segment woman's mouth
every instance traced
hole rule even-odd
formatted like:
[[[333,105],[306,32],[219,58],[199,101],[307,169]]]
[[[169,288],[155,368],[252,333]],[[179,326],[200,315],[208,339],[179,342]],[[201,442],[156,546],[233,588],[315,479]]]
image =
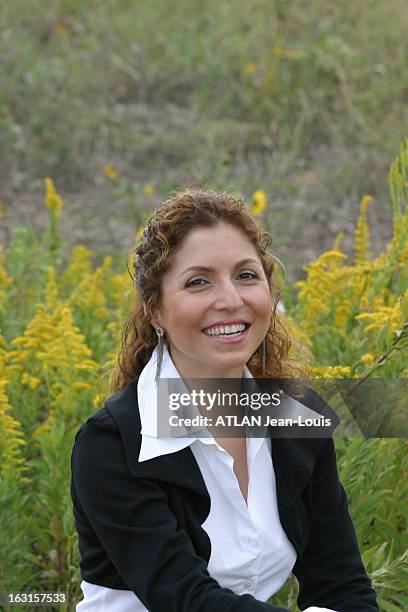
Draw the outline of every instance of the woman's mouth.
[[[217,341],[227,343],[234,343],[239,342],[245,338],[248,334],[248,331],[250,327],[250,324],[237,324],[229,326],[224,326],[216,327],[201,331],[202,333],[211,339]]]

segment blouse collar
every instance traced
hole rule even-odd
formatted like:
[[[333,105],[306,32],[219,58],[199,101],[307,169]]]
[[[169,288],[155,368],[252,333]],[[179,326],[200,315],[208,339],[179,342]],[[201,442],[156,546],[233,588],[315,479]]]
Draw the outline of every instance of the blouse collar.
[[[158,432],[158,407],[157,398],[158,394],[155,384],[155,378],[157,359],[157,348],[156,346],[150,359],[140,374],[137,386],[137,393],[141,425],[142,442],[138,460],[140,462],[163,455],[179,451],[189,446],[198,439],[205,444],[218,444],[208,431],[206,437],[193,436],[181,427],[177,437],[162,437]],[[160,393],[166,393],[167,379],[178,379],[182,390],[189,393],[171,357],[166,344],[163,345],[163,356],[160,373]],[[248,367],[244,364],[244,378],[254,378]],[[203,432],[203,427],[196,427],[191,431]]]

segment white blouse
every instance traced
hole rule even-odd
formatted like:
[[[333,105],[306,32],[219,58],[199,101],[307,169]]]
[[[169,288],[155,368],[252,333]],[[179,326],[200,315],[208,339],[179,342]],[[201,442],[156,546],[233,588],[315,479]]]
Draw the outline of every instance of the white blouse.
[[[264,602],[280,590],[289,576],[297,558],[295,550],[282,527],[279,519],[274,471],[271,453],[271,439],[267,436],[263,438],[246,438],[249,482],[246,503],[233,469],[233,457],[219,445],[212,436],[195,438],[183,437],[168,439],[157,437],[157,409],[154,379],[156,364],[156,350],[142,372],[138,382],[138,397],[142,428],[142,444],[139,457],[139,462],[190,446],[201,472],[211,500],[210,512],[202,527],[208,534],[211,544],[211,554],[208,564],[208,572],[223,587],[229,588],[239,595],[247,593]],[[84,596],[76,608],[77,612],[146,612],[147,610],[133,591],[112,589],[82,581],[81,586]],[[165,346],[160,378],[181,378]],[[324,612],[326,608],[310,607],[305,612]],[[245,367],[244,376],[252,377],[250,371]]]

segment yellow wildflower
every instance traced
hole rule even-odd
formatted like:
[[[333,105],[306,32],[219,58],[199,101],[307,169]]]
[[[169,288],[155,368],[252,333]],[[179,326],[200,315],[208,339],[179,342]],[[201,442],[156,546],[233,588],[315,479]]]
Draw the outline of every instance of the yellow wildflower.
[[[107,291],[103,292],[103,272],[102,268],[97,268],[91,276],[87,276],[82,279],[78,286],[71,295],[68,304],[71,308],[75,305],[85,313],[92,313],[93,318],[97,319],[109,316],[109,311],[105,306],[108,293]]]
[[[365,327],[365,331],[372,331],[380,329],[387,324],[389,325],[389,331],[391,334],[402,324],[402,315],[400,302],[398,302],[392,307],[383,306],[379,308],[374,312],[367,313],[361,313],[355,316],[356,320],[370,321],[370,324]]]
[[[243,68],[244,73],[247,74],[253,74],[256,70],[256,64],[254,63],[246,63]]]
[[[41,382],[39,378],[31,376],[26,372],[24,372],[21,381],[22,379],[22,384],[27,386],[31,389],[33,390],[37,388]]]
[[[331,378],[339,378],[348,377],[350,374],[350,366],[313,366],[312,369],[312,377]]]
[[[73,383],[73,387],[76,389],[80,390],[85,389],[83,390],[88,390],[93,388],[93,385],[81,381],[77,381]]]
[[[252,194],[252,198],[254,202],[251,207],[252,212],[256,215],[261,215],[267,207],[267,197],[265,191],[260,189],[258,189]]]
[[[4,265],[5,259],[3,252],[3,248],[0,243],[0,315],[4,309],[3,304],[3,296],[5,296],[5,291],[8,285],[12,284],[12,278],[8,276]]]
[[[302,59],[306,56],[303,51],[292,49],[286,49],[278,45],[276,45],[271,48],[272,55],[279,58],[282,57],[289,59],[293,59],[295,60]]]
[[[375,362],[375,356],[371,353],[366,353],[360,357],[360,360],[364,362],[364,363],[371,364]]]
[[[80,370],[93,370],[98,369],[99,366],[97,362],[93,360],[89,359],[85,359],[80,363],[74,364],[74,368]]]
[[[82,278],[87,274],[92,274],[92,261],[93,253],[83,245],[77,244],[73,249],[69,257],[68,267],[67,268],[60,278],[61,288],[65,289],[67,293],[75,289],[78,283],[78,279]]]
[[[360,205],[361,207],[366,208],[370,202],[371,203],[373,201],[373,197],[370,195],[364,195],[362,199]]]
[[[20,422],[11,415],[12,408],[9,402],[6,392],[6,388],[8,384],[8,380],[4,378],[0,382],[0,481],[3,474],[9,473],[13,475],[16,471],[20,472],[25,470],[24,461],[21,455],[20,447],[25,445],[25,439],[22,431]]]
[[[9,342],[18,349],[8,353],[12,365],[21,365],[24,367],[31,366],[39,356],[42,350],[46,350],[50,342],[54,339],[56,331],[52,316],[48,315],[45,305],[41,304],[37,304],[37,311],[33,318],[27,326],[22,336],[14,338]]]
[[[53,425],[55,425],[55,417],[53,413],[49,414],[45,421],[38,426],[33,432],[33,436],[35,440],[39,441],[42,436],[47,435],[49,434]]]
[[[68,28],[64,23],[60,23],[56,25],[55,31],[57,35],[61,36],[67,33],[68,29]]]
[[[93,351],[85,344],[85,339],[73,322],[72,314],[69,308],[60,306],[52,315],[47,313],[45,305],[39,304],[37,308],[37,312],[33,319],[28,325],[22,337],[11,340],[11,344],[18,346],[19,350],[9,351],[8,355],[12,365],[19,365],[23,366],[22,382],[34,389],[39,384],[38,379],[43,379],[47,381],[48,388],[60,393],[62,400],[73,390],[72,381],[77,381],[79,375],[86,377],[82,382],[92,384],[98,372],[98,364],[91,359]],[[74,369],[79,364],[85,366],[94,364],[94,369],[90,368]],[[53,384],[57,381],[66,385],[58,388]]]
[[[350,314],[350,310],[348,306],[343,304],[337,307],[335,313],[335,325],[340,328],[344,327],[344,326],[348,319]]]
[[[283,55],[284,51],[283,47],[282,47],[278,45],[274,45],[271,50],[273,55],[277,57],[281,57]]]
[[[128,303],[129,295],[131,300],[135,299],[134,298],[134,293],[129,288],[129,278],[128,274],[116,274],[111,277],[110,282],[108,287],[109,291],[109,297],[114,307],[119,309],[119,313],[123,311],[123,316],[126,316],[125,313],[126,304]],[[120,313],[118,316],[121,317]],[[106,294],[106,288],[105,291]]]
[[[329,308],[323,304],[320,300],[316,299],[312,299],[308,306],[307,313],[307,317],[309,321],[314,321],[323,316],[329,311]]]
[[[45,289],[45,300],[47,305],[51,311],[54,311],[59,303],[59,293],[56,278],[55,270],[52,266],[48,266],[48,272],[47,285]]]
[[[334,242],[332,250],[335,251],[339,251],[340,245],[344,239],[344,232],[340,231],[337,235]]]
[[[99,393],[94,397],[92,404],[94,408],[96,408],[100,407],[103,402],[103,398],[101,397]]]
[[[149,184],[144,185],[144,191],[145,195],[152,196],[155,194],[155,190],[153,185],[149,183]]]
[[[323,253],[315,263],[323,266],[327,264],[328,269],[332,269],[337,268],[340,264],[341,260],[347,259],[347,255],[339,251],[331,250],[332,251],[327,251]]]
[[[53,180],[48,177],[45,180],[45,190],[46,188],[45,203],[46,207],[55,212],[59,217],[62,206],[62,199],[56,190]]]
[[[118,173],[117,169],[111,164],[109,163],[104,166],[103,171],[104,176],[110,180],[114,181],[118,179]]]
[[[369,195],[365,195],[361,200],[360,205],[360,213],[356,230],[355,231],[355,249],[356,263],[358,264],[366,260],[372,254],[368,252],[369,240],[369,229],[367,221],[367,216],[368,204],[373,201],[373,197]]]

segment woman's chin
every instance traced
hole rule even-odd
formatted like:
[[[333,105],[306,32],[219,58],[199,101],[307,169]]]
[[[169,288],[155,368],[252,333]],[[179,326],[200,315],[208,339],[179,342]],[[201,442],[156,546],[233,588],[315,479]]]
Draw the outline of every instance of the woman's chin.
[[[231,377],[231,373],[235,377],[240,378],[242,377],[244,368],[250,356],[245,355],[241,358],[237,359],[238,358],[233,359],[229,358],[220,359],[215,358],[208,364],[208,368],[214,372],[214,377],[222,378],[225,377]],[[203,365],[203,370],[205,369]]]

